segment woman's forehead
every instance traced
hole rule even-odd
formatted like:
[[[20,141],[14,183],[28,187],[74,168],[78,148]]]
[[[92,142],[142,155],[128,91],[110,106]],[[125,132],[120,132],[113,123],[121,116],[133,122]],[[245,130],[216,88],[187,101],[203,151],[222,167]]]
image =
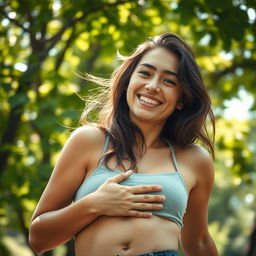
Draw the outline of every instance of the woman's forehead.
[[[174,53],[166,49],[162,48],[155,48],[145,53],[144,55],[138,64],[138,67],[142,65],[143,64],[150,64],[154,66],[158,69],[164,70],[168,70],[172,71],[177,72],[179,64],[179,60],[178,56]]]

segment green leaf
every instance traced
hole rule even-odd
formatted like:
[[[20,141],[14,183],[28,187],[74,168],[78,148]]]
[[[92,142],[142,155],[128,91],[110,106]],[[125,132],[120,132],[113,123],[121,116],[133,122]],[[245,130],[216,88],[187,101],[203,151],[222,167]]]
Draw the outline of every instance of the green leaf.
[[[15,94],[9,98],[9,102],[11,107],[14,108],[22,107],[23,106],[30,101],[29,100],[29,99],[26,94],[17,93]]]

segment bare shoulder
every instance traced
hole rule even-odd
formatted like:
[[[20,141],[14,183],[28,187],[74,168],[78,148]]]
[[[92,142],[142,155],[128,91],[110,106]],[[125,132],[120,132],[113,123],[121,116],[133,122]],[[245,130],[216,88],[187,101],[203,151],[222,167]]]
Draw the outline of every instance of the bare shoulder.
[[[208,185],[213,182],[214,176],[214,165],[212,157],[208,151],[203,147],[197,144],[191,144],[182,150],[185,157],[187,163],[191,168],[191,170],[195,176],[197,181],[197,183],[207,183]]]
[[[82,126],[74,130],[71,134],[63,149],[63,152],[66,158],[66,153],[75,159],[79,157],[84,160],[83,161],[87,166],[88,161],[95,152],[100,149],[104,143],[106,137],[104,131],[98,127],[94,125],[85,125],[87,126]]]
[[[85,125],[87,126],[82,126],[76,129],[71,133],[70,140],[73,140],[74,142],[83,144],[87,146],[93,146],[99,144],[97,143],[102,143],[103,140],[105,140],[105,135],[102,129],[101,129],[95,125]]]
[[[210,154],[205,148],[198,144],[192,144],[187,147],[188,152],[195,161],[199,163],[203,162],[205,164],[207,162],[211,162],[213,161],[212,158]]]

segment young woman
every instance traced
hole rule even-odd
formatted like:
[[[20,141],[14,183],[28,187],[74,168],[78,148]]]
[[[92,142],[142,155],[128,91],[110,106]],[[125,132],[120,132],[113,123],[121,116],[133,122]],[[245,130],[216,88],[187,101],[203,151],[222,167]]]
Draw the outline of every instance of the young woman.
[[[208,95],[199,70],[189,46],[176,35],[166,33],[141,44],[123,63],[114,73],[109,84],[108,99],[101,112],[98,126],[87,124],[73,132],[61,153],[48,184],[32,217],[30,229],[30,244],[37,253],[43,253],[75,237],[75,256],[124,256],[147,255],[168,256],[177,255],[179,239],[186,254],[190,256],[217,256],[218,252],[208,231],[207,216],[208,202],[213,184],[214,175],[212,158],[206,150],[194,143],[200,140],[213,154],[213,144],[205,128],[206,118],[210,117],[211,123],[214,129],[214,120]],[[87,109],[82,119],[86,121]]]

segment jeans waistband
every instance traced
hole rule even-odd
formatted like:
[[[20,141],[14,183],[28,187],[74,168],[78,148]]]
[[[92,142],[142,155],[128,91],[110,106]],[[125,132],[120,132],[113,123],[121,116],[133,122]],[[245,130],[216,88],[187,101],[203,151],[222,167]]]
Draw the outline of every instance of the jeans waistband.
[[[169,250],[166,250],[162,251],[158,251],[144,254],[137,255],[140,256],[178,256],[178,255],[177,251]]]

